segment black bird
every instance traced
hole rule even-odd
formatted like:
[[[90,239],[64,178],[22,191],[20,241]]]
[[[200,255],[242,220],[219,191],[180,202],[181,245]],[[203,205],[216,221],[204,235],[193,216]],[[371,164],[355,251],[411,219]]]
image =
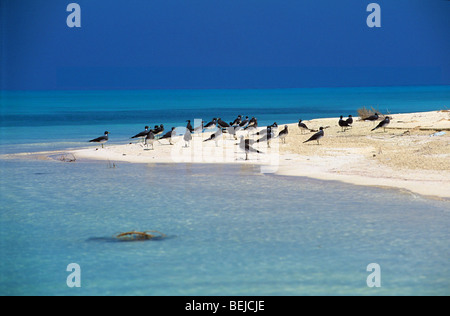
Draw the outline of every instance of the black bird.
[[[388,116],[386,116],[384,120],[379,123],[376,127],[371,130],[372,131],[373,131],[379,128],[383,128],[385,132],[386,125],[387,126],[390,122],[390,117]]]
[[[354,124],[353,123],[353,119],[352,115],[349,115],[347,119],[346,118],[346,122],[350,125]]]
[[[247,115],[246,117],[239,125],[240,127],[244,127],[249,123],[249,119]]]
[[[155,125],[155,127],[152,131],[152,133],[156,136],[162,134],[164,131],[164,127],[162,123],[160,126]]]
[[[302,133],[302,135],[305,130],[309,130],[309,128],[305,125],[307,124],[302,123],[302,121],[300,118],[298,125],[298,126]]]
[[[218,125],[222,128],[226,128],[231,126],[220,118],[219,117],[217,121]]]
[[[232,122],[230,122],[230,124],[231,126],[238,125],[241,123],[242,117],[241,115],[237,115],[239,116]]]
[[[187,124],[188,123],[186,127],[190,132],[191,134],[194,130],[194,129],[191,124],[191,121],[189,120],[187,120]]]
[[[145,140],[145,146],[148,146],[149,143],[152,147],[153,150],[153,144],[155,141],[155,136],[152,131],[149,131],[149,132],[146,137]]]
[[[285,139],[288,134],[288,127],[289,126],[285,125],[285,128],[281,131],[280,132],[278,135],[278,137],[283,141],[281,142],[285,143]]]
[[[278,127],[278,125],[275,121],[271,126],[271,127],[275,127],[274,128]]]
[[[252,147],[251,146],[252,141],[248,139],[244,139],[244,136],[241,136],[240,139],[239,148],[244,151],[246,155],[246,159],[244,160],[248,160],[248,154],[251,153],[261,153],[260,151],[255,149]]]
[[[246,130],[250,128],[257,128],[258,126],[258,124],[257,119],[253,118],[249,121],[248,125],[243,129]]]
[[[103,136],[93,139],[88,142],[91,142],[102,143],[102,147],[103,149],[103,144],[107,142],[109,139],[108,134],[109,136],[109,132],[107,131],[105,131]]]
[[[211,122],[207,123],[204,127],[206,129],[212,129],[216,127],[217,125],[217,118],[213,118]]]
[[[152,132],[155,136],[156,134],[156,132],[157,134],[160,128],[158,125],[155,125],[153,129],[151,129]]]
[[[139,133],[132,137],[131,137],[132,139],[137,138],[141,138],[145,140],[145,137],[148,135],[149,131],[149,126],[145,126],[145,130]]]
[[[345,120],[343,120],[343,116],[341,115],[338,123],[342,130],[343,131],[345,131],[345,128],[350,126],[348,122]]]
[[[375,114],[363,119],[365,121],[374,121],[378,120],[379,116],[378,113],[375,113]]]
[[[320,127],[318,132],[313,135],[307,140],[302,143],[305,143],[316,140],[319,146],[319,141],[324,135],[323,127]]]
[[[174,145],[172,143],[172,137],[175,136],[175,129],[177,128],[173,127],[172,126],[171,131],[168,132],[161,137],[159,138],[162,139],[169,139],[169,141],[170,145]]]

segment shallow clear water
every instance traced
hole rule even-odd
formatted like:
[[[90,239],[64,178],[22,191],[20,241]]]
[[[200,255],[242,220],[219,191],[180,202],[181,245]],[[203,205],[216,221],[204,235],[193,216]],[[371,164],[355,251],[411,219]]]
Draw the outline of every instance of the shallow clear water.
[[[397,295],[450,294],[449,240],[450,202],[426,199],[399,191],[261,174],[257,168],[245,166],[209,165],[137,165],[118,163],[114,169],[107,162],[88,162],[64,163],[59,161],[9,160],[1,158],[0,166],[0,295],[314,295],[318,294]],[[450,106],[450,87],[391,87],[372,88],[265,90],[220,90],[0,92],[0,153],[33,152],[83,147],[87,141],[109,130],[111,144],[125,143],[145,125],[185,126],[187,119],[201,118],[207,120],[220,115],[228,122],[240,114],[258,117],[260,125],[352,114],[363,105],[394,113],[439,110]],[[111,238],[115,233],[131,230],[158,230],[168,235],[166,239],[141,242],[118,242]],[[66,266],[77,262],[81,267],[82,288],[68,288]],[[381,288],[368,288],[366,266],[377,262],[381,267]]]
[[[0,255],[0,295],[356,295],[450,295],[449,242],[450,202],[431,200],[393,190],[353,186],[340,183],[260,174],[256,167],[219,165],[134,165],[120,162],[113,169],[105,162],[14,161],[0,160],[0,218],[1,222]],[[169,236],[162,240],[138,242],[115,242],[110,237],[117,233],[131,230],[158,230]],[[67,264],[75,262],[81,266],[81,288],[70,288],[66,286]],[[381,288],[369,288],[366,284],[368,263],[378,263],[381,267]]]

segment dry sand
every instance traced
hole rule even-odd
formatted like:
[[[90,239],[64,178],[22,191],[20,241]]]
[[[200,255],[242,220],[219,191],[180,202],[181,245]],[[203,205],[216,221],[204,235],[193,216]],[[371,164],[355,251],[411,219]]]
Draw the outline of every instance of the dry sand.
[[[303,140],[307,139],[310,135],[302,135],[294,123],[286,145],[282,146],[282,159],[293,159],[286,161],[280,161],[280,167],[279,174],[288,175],[298,175],[327,180],[336,180],[361,185],[383,186],[404,189],[418,194],[448,198],[450,197],[450,111],[445,111],[390,115],[392,119],[385,132],[381,129],[370,132],[378,123],[366,122],[356,120],[351,128],[343,132],[337,123],[339,119],[319,119],[305,122],[309,128],[317,129],[321,126],[326,127],[325,135],[318,146],[316,142],[302,144]],[[430,136],[439,131],[444,131],[445,135],[437,136]]]
[[[309,128],[316,130],[320,127],[324,127],[325,135],[318,146],[317,142],[304,143],[314,132],[301,132],[296,123],[288,124],[289,134],[286,139],[286,143],[282,143],[277,140],[271,142],[271,148],[267,148],[266,142],[256,145],[264,154],[250,154],[249,160],[245,161],[245,155],[231,136],[225,133],[217,145],[213,142],[203,142],[210,134],[197,135],[187,148],[181,136],[174,140],[175,145],[169,145],[168,141],[155,142],[154,149],[144,147],[140,142],[123,145],[106,144],[104,148],[99,145],[69,152],[78,159],[107,160],[111,162],[152,163],[244,163],[261,165],[263,172],[273,172],[280,175],[295,176],[303,176],[326,180],[335,180],[360,185],[378,186],[396,188],[423,195],[450,199],[450,111],[435,111],[431,112],[389,115],[393,119],[385,131],[381,129],[370,131],[379,123],[365,122],[355,118],[352,128],[342,131],[338,124],[338,118],[303,121]],[[33,154],[42,160],[48,153]],[[439,131],[444,131],[445,135],[431,136]],[[278,127],[278,132],[285,126]]]

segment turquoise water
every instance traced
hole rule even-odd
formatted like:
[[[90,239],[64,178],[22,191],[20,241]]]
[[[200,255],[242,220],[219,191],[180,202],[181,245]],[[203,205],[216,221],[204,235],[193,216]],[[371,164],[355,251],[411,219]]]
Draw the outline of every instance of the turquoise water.
[[[449,202],[435,201],[393,191],[297,178],[261,175],[253,167],[200,165],[133,165],[120,162],[115,169],[105,163],[64,163],[56,161],[1,161],[1,231],[0,294],[35,295],[448,295],[450,290],[449,273],[449,233],[450,213]],[[159,230],[168,237],[157,241],[133,242],[113,242],[114,233],[134,230]],[[81,268],[81,288],[69,288],[66,284],[68,263],[78,263]],[[366,284],[368,263],[378,263],[381,268],[381,288],[369,288]]]
[[[439,110],[450,107],[450,86],[424,87],[352,88],[327,88],[276,90],[160,90],[138,91],[2,91],[0,101],[0,152],[53,150],[85,146],[87,140],[103,135],[104,130],[111,132],[110,143],[126,143],[130,137],[143,130],[144,125],[154,126],[164,124],[168,131],[171,127],[186,126],[186,120],[202,119],[208,122],[214,117],[220,117],[226,121],[233,121],[238,114],[258,117],[259,125],[264,126],[276,122],[280,124],[296,122],[300,119],[307,120],[316,118],[355,115],[358,108],[363,106],[376,108],[383,113],[400,113]]]
[[[115,169],[105,162],[78,161],[74,163],[52,161],[0,159],[0,295],[450,295],[449,241],[450,202],[433,200],[395,190],[354,186],[340,183],[260,174],[259,169],[249,166],[164,164],[136,165],[118,162]],[[262,124],[352,114],[361,106],[373,106],[393,113],[444,109],[450,104],[450,87],[260,90],[32,92],[2,92],[1,102],[0,153],[8,153],[85,147],[87,139],[101,135],[106,128],[111,132],[111,143],[124,143],[145,125],[184,126],[186,119],[202,118],[206,120],[219,115],[229,122],[238,114],[257,116]],[[112,238],[113,234],[131,230],[159,230],[167,235],[165,239],[143,242],[118,242]],[[81,288],[68,288],[66,266],[75,262],[81,266]],[[368,288],[366,266],[377,262],[381,268],[381,288]]]

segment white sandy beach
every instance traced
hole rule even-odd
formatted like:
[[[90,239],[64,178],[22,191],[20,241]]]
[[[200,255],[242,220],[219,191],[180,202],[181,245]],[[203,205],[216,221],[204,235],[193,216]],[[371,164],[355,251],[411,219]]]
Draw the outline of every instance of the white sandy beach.
[[[289,132],[285,143],[273,139],[269,149],[265,142],[254,145],[263,153],[259,154],[253,153],[249,154],[249,160],[245,160],[245,154],[238,146],[239,141],[226,134],[217,142],[203,142],[210,134],[206,133],[193,136],[193,141],[186,147],[182,136],[175,138],[171,146],[167,140],[156,141],[153,149],[147,148],[138,142],[123,145],[105,144],[104,149],[99,145],[92,145],[84,149],[74,150],[66,153],[79,159],[105,160],[116,163],[120,162],[139,163],[235,163],[260,164],[262,172],[288,176],[302,176],[325,180],[334,180],[358,185],[379,186],[400,189],[410,192],[431,197],[450,198],[450,111],[435,111],[430,112],[389,115],[392,119],[385,132],[381,129],[370,131],[377,123],[361,121],[356,117],[353,127],[343,132],[338,125],[338,118],[304,121],[309,128],[316,130],[320,127],[324,127],[325,135],[318,146],[317,142],[302,143],[314,133],[300,131],[296,123],[288,124]],[[42,157],[51,153],[27,154]],[[241,133],[247,137],[255,132]],[[285,125],[279,125],[278,132],[282,130]],[[253,140],[261,137],[253,136]]]

